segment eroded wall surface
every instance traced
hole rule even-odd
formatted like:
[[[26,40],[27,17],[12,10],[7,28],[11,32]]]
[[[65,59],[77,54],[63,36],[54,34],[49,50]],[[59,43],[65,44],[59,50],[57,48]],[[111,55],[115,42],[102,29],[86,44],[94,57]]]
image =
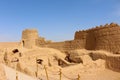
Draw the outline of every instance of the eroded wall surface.
[[[93,60],[102,59],[106,61],[106,68],[110,69],[114,71],[120,72],[120,55],[114,55],[116,54],[112,55],[109,55],[97,53],[91,53],[89,54],[90,56]]]
[[[106,66],[107,68],[112,70],[115,71],[120,72],[120,56],[108,56],[106,60]]]

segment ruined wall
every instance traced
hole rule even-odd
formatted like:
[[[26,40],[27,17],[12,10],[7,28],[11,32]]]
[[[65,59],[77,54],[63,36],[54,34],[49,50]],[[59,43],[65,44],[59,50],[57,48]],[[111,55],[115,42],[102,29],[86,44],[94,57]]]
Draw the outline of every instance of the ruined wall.
[[[106,68],[110,69],[114,71],[120,72],[120,56],[113,55],[115,56],[108,56],[106,60]]]
[[[38,31],[34,29],[27,29],[23,31],[22,34],[22,38],[21,42],[22,46],[27,48],[31,48],[35,46],[36,46],[36,41],[38,38]]]
[[[36,45],[41,47],[45,47],[44,46],[46,43],[45,39],[41,37],[40,36],[37,40],[36,38]]]
[[[116,24],[112,23],[108,25],[109,24],[107,24],[103,26],[102,25],[98,27],[94,28],[84,31],[80,31],[75,33],[75,37],[74,40],[80,40],[84,41],[84,45],[85,47],[83,48],[90,50],[100,50],[100,49],[109,51],[115,53],[119,51],[120,49],[120,26]],[[80,43],[79,45],[81,45]]]
[[[95,53],[90,53],[89,56],[94,60],[102,59],[105,60],[106,64],[106,68],[110,69],[114,71],[120,72],[120,63],[119,65],[120,61],[120,55],[114,55],[116,54],[109,55],[111,54],[107,55],[103,53],[101,54],[102,53],[93,52]]]

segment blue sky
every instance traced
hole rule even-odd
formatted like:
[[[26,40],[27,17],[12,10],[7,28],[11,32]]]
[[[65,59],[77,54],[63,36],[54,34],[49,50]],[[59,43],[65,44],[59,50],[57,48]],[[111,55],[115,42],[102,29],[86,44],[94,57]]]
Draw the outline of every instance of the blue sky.
[[[1,42],[6,41],[4,42],[15,41],[20,41],[21,37],[22,30],[29,28],[33,28],[38,29],[39,33],[40,36],[44,37],[48,40],[58,41],[71,40],[75,37],[74,36],[75,31],[86,29],[97,26],[102,25],[113,22],[120,24],[120,0],[0,0],[0,40]]]

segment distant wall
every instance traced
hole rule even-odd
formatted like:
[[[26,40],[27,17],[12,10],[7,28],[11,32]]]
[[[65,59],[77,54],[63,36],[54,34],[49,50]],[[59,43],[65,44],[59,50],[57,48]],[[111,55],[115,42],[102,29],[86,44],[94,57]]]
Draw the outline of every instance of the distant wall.
[[[83,49],[85,47],[84,44],[84,40],[72,40],[70,41],[65,41],[64,49],[67,51],[68,50]]]
[[[46,43],[45,39],[41,37],[38,37],[40,38],[36,39],[36,44],[35,42],[36,46],[44,47],[44,46]]]
[[[48,43],[44,45],[44,47],[48,47],[57,49],[61,51],[65,50],[64,49],[65,42],[51,42],[53,43]]]
[[[48,47],[57,49],[63,52],[65,51],[78,49],[82,49],[86,46],[84,46],[84,41],[82,40],[70,40],[70,41],[56,42],[48,43],[42,46],[44,47]],[[80,44],[82,45],[79,45]]]

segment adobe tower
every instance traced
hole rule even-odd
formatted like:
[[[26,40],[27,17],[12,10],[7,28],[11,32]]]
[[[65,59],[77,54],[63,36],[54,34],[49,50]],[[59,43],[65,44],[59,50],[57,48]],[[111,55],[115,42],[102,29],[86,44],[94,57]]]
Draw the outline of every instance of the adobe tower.
[[[36,29],[27,29],[23,31],[22,34],[22,38],[21,42],[23,47],[28,48],[34,48],[32,47],[36,46],[36,41],[39,37],[38,32]]]

